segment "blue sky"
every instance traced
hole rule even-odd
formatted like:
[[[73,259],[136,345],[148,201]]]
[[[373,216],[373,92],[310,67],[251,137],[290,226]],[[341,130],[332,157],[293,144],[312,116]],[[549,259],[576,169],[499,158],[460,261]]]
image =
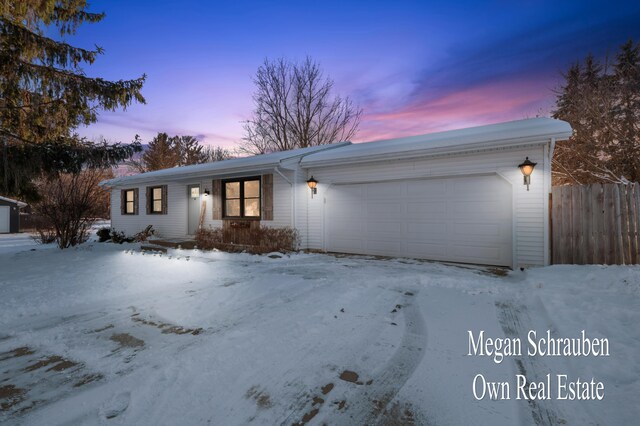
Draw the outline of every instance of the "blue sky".
[[[600,1],[492,1],[486,2],[426,1],[177,1],[115,0],[93,3],[89,10],[107,14],[101,23],[84,25],[67,41],[86,48],[98,44],[106,53],[84,71],[89,75],[113,79],[133,79],[145,73],[149,77],[143,91],[147,105],[135,105],[124,111],[101,113],[98,123],[78,131],[89,138],[103,136],[109,140],[128,142],[138,133],[146,142],[158,132],[196,135],[205,143],[232,147],[242,136],[241,121],[248,119],[252,112],[253,75],[265,58],[285,57],[296,60],[311,56],[335,82],[336,93],[350,97],[365,110],[356,142],[409,135],[549,114],[554,104],[553,90],[562,83],[561,72],[590,52],[599,57],[615,53],[619,45],[630,38],[640,42],[640,2]]]

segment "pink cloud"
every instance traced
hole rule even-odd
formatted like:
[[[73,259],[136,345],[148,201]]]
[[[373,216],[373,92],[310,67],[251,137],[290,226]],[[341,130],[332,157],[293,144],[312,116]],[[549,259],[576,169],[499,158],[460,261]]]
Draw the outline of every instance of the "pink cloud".
[[[365,111],[356,142],[375,140],[407,136],[525,118],[535,116],[539,114],[548,115],[553,105],[554,96],[551,90],[555,82],[549,80],[513,79],[509,81],[495,82],[446,94],[430,99],[420,99],[394,111],[366,114],[367,106],[363,106]]]

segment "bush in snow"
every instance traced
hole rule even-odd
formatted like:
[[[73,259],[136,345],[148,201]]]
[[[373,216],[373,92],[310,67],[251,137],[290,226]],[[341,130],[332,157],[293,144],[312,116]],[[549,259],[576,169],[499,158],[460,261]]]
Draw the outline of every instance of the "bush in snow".
[[[35,212],[48,220],[55,235],[55,239],[59,247],[63,249],[83,243],[88,237],[90,228],[96,220],[101,198],[104,192],[98,185],[104,176],[101,170],[90,169],[74,174],[60,174],[53,177],[39,179],[37,186],[42,199],[35,205]]]
[[[155,234],[155,230],[153,229],[152,225],[148,225],[144,230],[137,233],[132,236],[128,236],[122,231],[111,230],[108,228],[102,228],[110,231],[109,237],[113,243],[122,244],[122,243],[141,242],[146,241],[151,236]]]
[[[133,241],[136,242],[140,242],[147,241],[147,239],[151,236],[155,234],[155,230],[154,230],[152,225],[148,225],[143,231],[136,233],[133,237]]]
[[[99,229],[96,233],[99,239],[98,241],[100,242],[104,242],[109,240],[110,238],[111,240],[111,229],[108,227],[104,227]]]
[[[123,231],[120,231],[112,230],[110,234],[111,240],[112,242],[117,244],[130,243],[134,241],[134,238],[126,235]]]
[[[36,235],[33,236],[33,238],[37,243],[44,244],[48,244],[52,243],[56,241],[56,232],[52,229],[45,228],[41,229],[36,229]]]
[[[206,229],[202,228],[197,231],[196,236],[196,243],[199,248],[206,250],[211,250],[218,247],[224,243],[223,238],[223,233],[221,228],[210,228]]]
[[[275,251],[293,251],[297,249],[299,241],[299,235],[297,230],[289,227],[274,228],[261,226],[258,228],[247,230],[242,236],[242,241],[238,243],[239,240],[234,239],[234,233],[233,229],[224,230],[221,228],[216,228],[200,229],[196,234],[196,242],[198,247],[205,250],[218,249],[226,251],[246,251],[254,253],[269,253]]]

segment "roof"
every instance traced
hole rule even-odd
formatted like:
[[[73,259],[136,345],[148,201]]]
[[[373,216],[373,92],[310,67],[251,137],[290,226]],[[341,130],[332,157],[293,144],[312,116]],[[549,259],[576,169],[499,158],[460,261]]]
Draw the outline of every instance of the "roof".
[[[225,175],[271,169],[281,165],[285,161],[294,159],[318,152],[345,146],[351,142],[340,142],[333,144],[309,147],[305,148],[259,155],[237,158],[226,160],[180,167],[165,169],[128,176],[119,177],[100,182],[100,186],[113,187],[139,183],[205,176]]]
[[[10,199],[2,196],[0,196],[0,200],[15,204],[19,207],[22,208],[27,206],[27,203],[22,202],[17,200]]]
[[[548,142],[553,138],[560,140],[568,139],[572,134],[571,126],[566,122],[549,118],[528,119],[401,138],[353,144],[349,142],[343,142],[325,145],[201,164],[166,169],[129,176],[119,177],[101,182],[100,186],[113,187],[142,183],[216,176],[217,175],[229,175],[270,170],[281,165],[288,160],[298,160],[302,166],[307,167],[410,158],[423,155],[437,155]]]
[[[548,141],[553,138],[560,140],[568,139],[572,134],[572,130],[569,124],[563,121],[549,118],[535,118],[448,131],[409,137],[353,144],[338,149],[325,152],[320,152],[302,159],[301,164],[306,167],[326,165],[332,165],[382,160],[389,160],[414,157],[418,155],[426,155],[447,154],[478,149],[487,149],[522,145]]]

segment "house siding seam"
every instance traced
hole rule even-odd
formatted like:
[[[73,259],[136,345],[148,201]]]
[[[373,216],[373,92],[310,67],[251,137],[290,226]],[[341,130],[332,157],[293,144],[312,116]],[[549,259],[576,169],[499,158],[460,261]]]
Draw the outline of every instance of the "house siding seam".
[[[391,180],[470,175],[475,174],[496,173],[509,181],[513,187],[513,195],[514,267],[545,265],[545,230],[544,221],[548,214],[544,212],[545,198],[548,193],[548,183],[544,178],[545,170],[548,166],[544,154],[544,142],[537,145],[477,153],[468,153],[436,158],[423,158],[372,163],[361,163],[345,166],[311,167],[306,174],[313,175],[318,181],[318,194],[312,199],[308,198],[307,229],[308,242],[305,248],[325,250],[325,195],[330,194],[332,184],[368,182]],[[521,172],[517,167],[527,156],[538,165],[531,178],[530,192],[525,189]]]

